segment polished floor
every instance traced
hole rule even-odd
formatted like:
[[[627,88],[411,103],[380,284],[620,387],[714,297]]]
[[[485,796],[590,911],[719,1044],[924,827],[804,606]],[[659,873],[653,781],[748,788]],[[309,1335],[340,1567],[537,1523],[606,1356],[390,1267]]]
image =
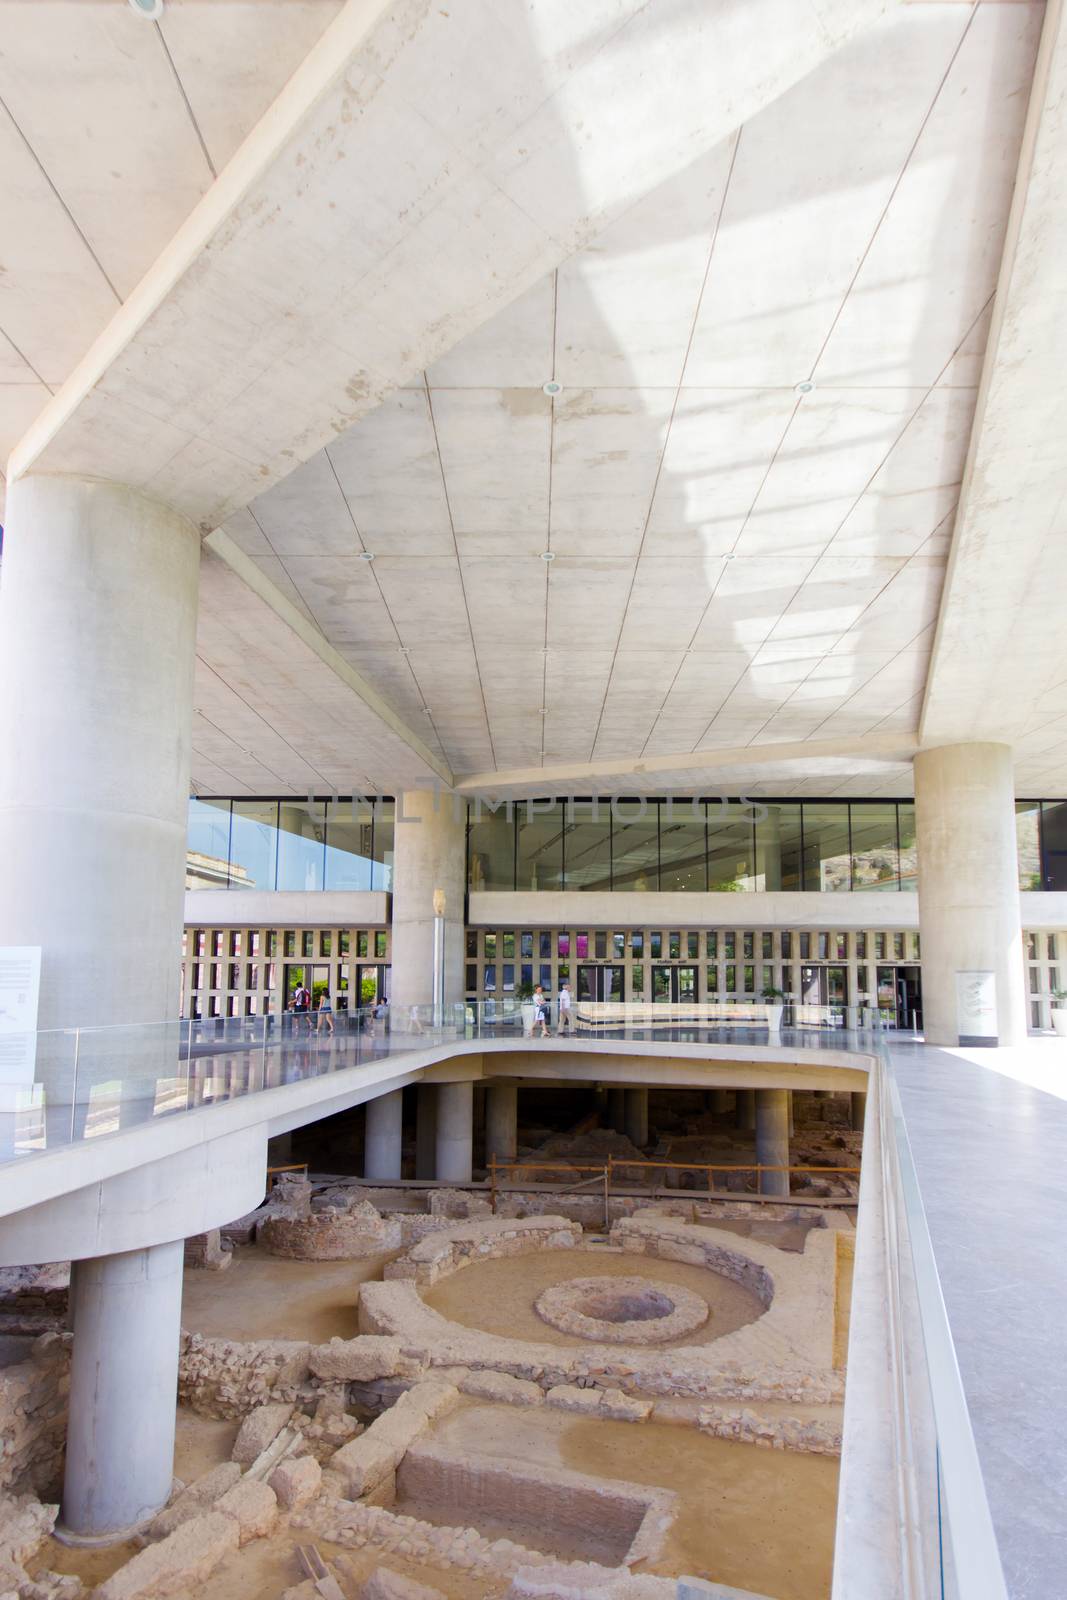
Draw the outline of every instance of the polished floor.
[[[1011,1600],[1062,1600],[1067,1594],[1067,1166],[1067,1041],[1039,1038],[1014,1051],[943,1050],[904,1040],[893,1041],[891,1054]]]

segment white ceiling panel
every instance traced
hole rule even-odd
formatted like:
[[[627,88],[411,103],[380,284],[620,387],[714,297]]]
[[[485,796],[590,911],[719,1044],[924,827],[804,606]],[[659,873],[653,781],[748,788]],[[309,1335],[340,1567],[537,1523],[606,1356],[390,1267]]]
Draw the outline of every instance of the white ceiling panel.
[[[432,393],[433,414],[452,520],[456,533],[510,531],[543,535],[547,540],[552,419],[552,401],[536,388],[450,389]]]

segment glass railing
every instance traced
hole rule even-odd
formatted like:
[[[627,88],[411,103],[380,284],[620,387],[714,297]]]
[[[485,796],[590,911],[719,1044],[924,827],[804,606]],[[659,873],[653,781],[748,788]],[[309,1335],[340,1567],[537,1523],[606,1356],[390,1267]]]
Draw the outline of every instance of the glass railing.
[[[0,1161],[36,1154],[88,1139],[122,1132],[151,1118],[192,1110],[296,1082],[374,1064],[390,1056],[459,1041],[558,1038],[578,1045],[603,1040],[762,1043],[815,1046],[832,1038],[843,1043],[878,1026],[877,1014],[869,1009],[741,1002],[662,1003],[576,1002],[561,1014],[557,1001],[545,1008],[543,1025],[534,1002],[504,996],[480,1002],[454,1002],[443,1006],[377,1007],[335,1013],[283,1014],[69,1029],[0,1035]]]

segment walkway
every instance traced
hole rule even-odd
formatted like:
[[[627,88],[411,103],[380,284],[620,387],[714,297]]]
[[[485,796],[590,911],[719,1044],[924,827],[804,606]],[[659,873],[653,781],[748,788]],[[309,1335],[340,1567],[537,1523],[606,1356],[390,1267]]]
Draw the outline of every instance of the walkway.
[[[891,1052],[1011,1600],[1059,1600],[1067,1594],[1067,1359],[1067,1278],[1064,1267],[1067,1232],[1067,1042],[1040,1038],[1015,1051],[947,1050],[895,1039]]]

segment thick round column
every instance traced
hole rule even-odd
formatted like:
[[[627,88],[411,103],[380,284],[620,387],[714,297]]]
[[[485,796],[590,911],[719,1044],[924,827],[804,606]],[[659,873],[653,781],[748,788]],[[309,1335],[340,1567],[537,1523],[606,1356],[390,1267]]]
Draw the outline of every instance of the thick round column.
[[[368,1180],[381,1181],[396,1180],[401,1177],[402,1167],[403,1091],[396,1090],[366,1102],[364,1165],[364,1177]]]
[[[738,1090],[736,1094],[735,1111],[735,1122],[738,1130],[748,1132],[755,1129],[755,1090]]]
[[[863,1092],[851,1092],[850,1097],[850,1115],[851,1127],[853,1131],[863,1131],[865,1124],[865,1119],[867,1095]]]
[[[464,988],[465,813],[450,794],[427,791],[408,791],[397,797],[392,915],[392,960],[390,1002],[394,1013],[402,1018],[406,1007],[433,1003],[435,890],[442,890],[445,896],[444,931],[445,1003],[463,1000]]]
[[[72,1264],[71,1295],[74,1331],[61,1528],[73,1541],[116,1543],[152,1517],[167,1500],[172,1489],[180,1331],[184,1240]]]
[[[626,1091],[622,1088],[608,1088],[607,1101],[606,1120],[607,1126],[621,1134],[625,1134],[626,1126]]]
[[[648,1143],[648,1090],[644,1088],[627,1088],[625,1092],[625,1111],[626,1135],[634,1146],[642,1150]]]
[[[473,1164],[473,1086],[471,1082],[442,1084],[438,1085],[436,1152],[436,1175],[439,1181],[463,1184],[471,1183]]]
[[[1027,1029],[1011,749],[1003,744],[975,743],[921,751],[914,759],[924,1033],[928,1044],[955,1045],[964,1042],[1009,1045],[1025,1040]]]
[[[43,947],[39,1026],[43,1029],[78,1025],[153,1022],[177,1018],[189,783],[190,735],[200,541],[196,528],[177,513],[124,486],[69,478],[29,477],[9,485],[0,602],[0,747],[0,857],[4,864],[0,943]]]
[[[437,1085],[420,1083],[417,1088],[416,1117],[416,1178],[432,1180],[436,1175],[437,1091]]]
[[[759,1165],[787,1167],[789,1163],[789,1120],[788,1091],[783,1089],[756,1090],[756,1160]],[[782,1171],[760,1173],[759,1192],[763,1194],[785,1196],[790,1194],[789,1173]]]
[[[498,1162],[513,1162],[517,1152],[517,1123],[518,1089],[516,1085],[496,1084],[488,1086],[486,1124],[486,1163],[494,1156]]]

